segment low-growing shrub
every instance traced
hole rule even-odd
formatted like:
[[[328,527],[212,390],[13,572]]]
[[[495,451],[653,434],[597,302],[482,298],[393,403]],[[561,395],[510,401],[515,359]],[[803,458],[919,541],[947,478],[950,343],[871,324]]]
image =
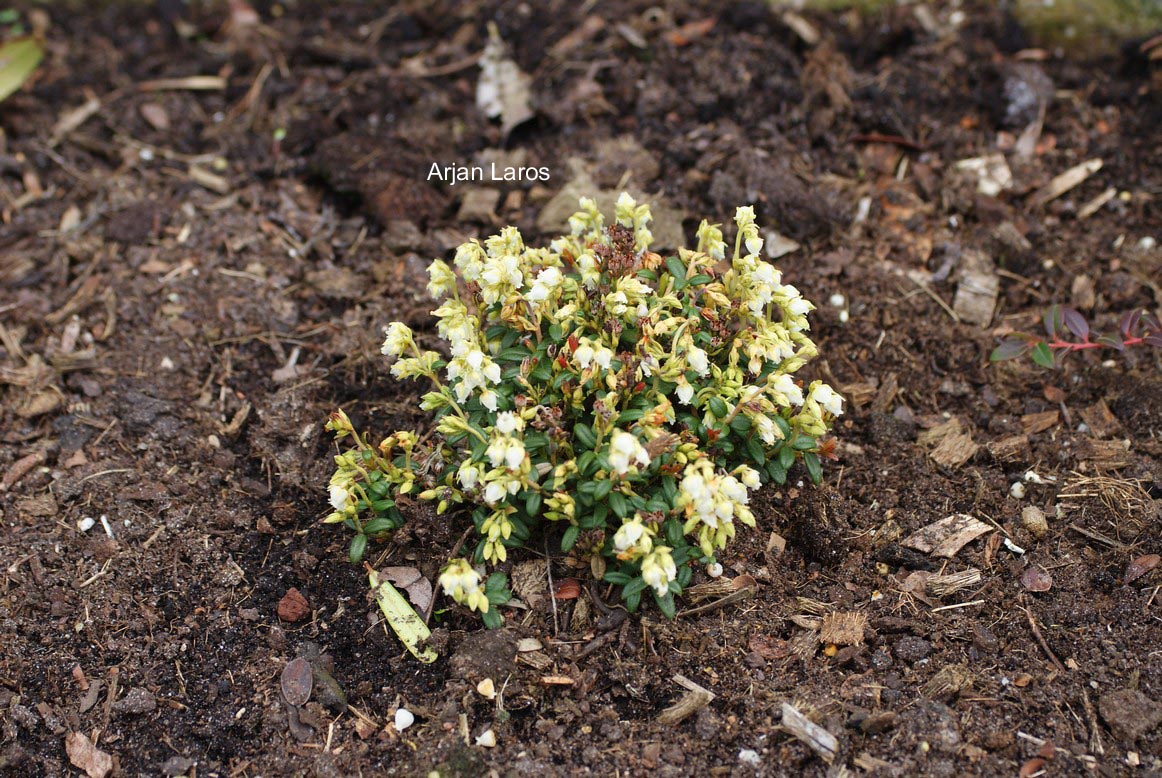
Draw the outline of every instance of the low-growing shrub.
[[[808,335],[811,304],[760,256],[762,245],[752,207],[737,208],[734,250],[728,249],[719,226],[701,222],[697,247],[665,258],[650,251],[650,210],[623,193],[608,227],[591,199],[570,220],[570,233],[541,248],[527,247],[516,227],[459,247],[452,266],[438,259],[430,265],[428,289],[436,299],[440,351],[429,348],[402,322],[389,325],[383,347],[396,378],[424,379],[432,385],[420,405],[433,419],[429,430],[396,432],[377,443],[357,432],[341,410],[326,425],[351,446],[336,457],[328,521],[353,529],[349,558],[359,561],[369,540],[403,525],[400,494],[435,502],[438,514],[470,515],[478,536],[469,557],[449,560],[439,580],[445,592],[495,626],[501,622],[495,606],[509,597],[503,574],[481,575],[485,565],[495,567],[543,528],[564,551],[589,562],[595,577],[619,585],[627,608],[634,611],[647,593],[667,616],[675,613],[674,598],[690,580],[693,563],[716,566],[716,554],[734,538],[737,524],[755,525],[749,497],[765,480],[782,484],[798,460],[814,482],[820,481],[820,440],[844,406],[842,398],[821,380],[804,387],[793,375],[818,352]]]

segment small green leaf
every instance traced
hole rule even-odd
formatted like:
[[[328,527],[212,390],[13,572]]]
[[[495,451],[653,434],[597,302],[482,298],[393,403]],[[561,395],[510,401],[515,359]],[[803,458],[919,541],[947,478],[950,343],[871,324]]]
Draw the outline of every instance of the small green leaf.
[[[504,619],[497,608],[491,608],[486,612],[481,614],[481,620],[487,629],[498,629],[502,627]]]
[[[574,426],[574,435],[584,448],[591,450],[596,446],[596,437],[591,427],[583,423],[579,423]]]
[[[808,436],[797,437],[793,442],[793,449],[800,451],[809,451],[815,449],[817,446],[816,440],[812,437]]]
[[[618,517],[623,518],[627,517],[630,512],[630,506],[624,495],[619,492],[611,492],[609,496],[609,504],[611,509]]]
[[[631,580],[630,576],[619,571],[607,570],[604,576],[604,581],[617,585],[625,585]]]
[[[822,479],[822,471],[820,459],[816,453],[812,452],[804,452],[803,459],[809,477],[812,482],[817,485],[821,483]]]
[[[675,280],[675,288],[679,290],[685,285],[685,281],[687,269],[678,257],[672,256],[665,260],[666,266],[670,274]]]
[[[529,517],[536,518],[539,514],[542,502],[542,495],[538,492],[530,492],[525,503],[525,510]]]
[[[622,591],[622,597],[625,599],[635,594],[640,594],[646,588],[646,584],[644,580],[641,576],[638,576],[626,583]]]
[[[796,457],[795,450],[792,446],[783,445],[779,451],[778,463],[784,471],[789,470],[793,465]]]
[[[595,501],[600,501],[610,496],[612,490],[613,484],[612,480],[606,479],[605,480],[594,482],[593,494]]]
[[[762,444],[758,438],[752,435],[746,439],[746,445],[747,451],[756,464],[761,465],[765,464],[766,460],[766,455]]]
[[[1011,337],[1001,342],[990,354],[989,359],[993,362],[1009,360],[1022,356],[1029,351],[1031,344],[1027,339],[1016,337]]]
[[[722,398],[716,396],[709,398],[709,407],[713,414],[719,419],[725,418],[728,414],[728,407]]]
[[[673,594],[672,592],[667,592],[666,596],[660,597],[654,592],[654,599],[662,613],[669,619],[673,619],[676,615],[676,607]]]
[[[1033,362],[1042,367],[1049,368],[1054,367],[1054,358],[1051,350],[1047,343],[1043,341],[1039,341],[1032,349],[1031,356]]]
[[[699,274],[687,280],[688,285],[703,285],[709,283],[714,280],[711,276],[704,274]]]
[[[0,46],[0,100],[4,99],[21,87],[36,69],[44,55],[43,46],[33,37],[29,36],[10,40]]]
[[[644,416],[645,412],[643,409],[637,408],[624,410],[618,417],[618,425],[626,425],[640,419]]]
[[[634,594],[630,595],[625,598],[625,608],[631,613],[636,612],[636,611],[640,605],[641,593],[639,592]]]
[[[367,522],[364,528],[365,535],[374,535],[395,529],[395,523],[390,519],[382,517],[377,517]]]
[[[574,546],[580,534],[580,527],[572,525],[567,528],[563,534],[561,542],[561,549],[563,553],[568,553]]]
[[[351,563],[356,564],[363,558],[366,548],[368,539],[366,534],[357,534],[352,539],[349,546],[349,559]]]

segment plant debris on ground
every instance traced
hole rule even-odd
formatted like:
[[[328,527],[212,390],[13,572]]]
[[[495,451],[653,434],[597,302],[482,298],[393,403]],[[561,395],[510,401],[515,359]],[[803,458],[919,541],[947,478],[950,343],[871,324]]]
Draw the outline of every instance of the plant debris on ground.
[[[17,20],[44,40],[44,59],[0,105],[0,773],[16,775],[295,775],[422,774],[895,775],[1132,774],[1162,770],[1160,506],[1162,411],[1158,349],[1080,350],[1053,370],[1023,360],[990,363],[988,354],[1013,333],[1034,332],[1053,303],[1078,311],[1095,333],[1114,333],[1128,311],[1160,312],[1162,80],[1156,39],[1133,40],[1094,63],[1077,51],[1038,50],[993,3],[887,4],[867,15],[681,1],[667,4],[342,3],[50,5]],[[621,190],[654,205],[655,251],[687,245],[700,218],[727,223],[739,203],[754,203],[766,254],[817,309],[810,332],[821,353],[801,377],[828,382],[848,400],[820,488],[800,466],[750,500],[756,522],[719,555],[721,578],[696,573],[671,622],[649,603],[631,616],[586,565],[535,539],[505,562],[513,591],[502,630],[489,630],[430,587],[464,539],[425,502],[406,503],[407,525],[366,557],[384,590],[346,560],[348,536],[323,523],[334,448],[320,421],[342,406],[360,429],[421,429],[420,387],[384,376],[381,328],[398,320],[434,347],[427,263],[511,223],[536,243],[557,236],[583,193],[607,211]],[[394,614],[405,597],[432,629],[418,661],[387,626],[376,591]],[[433,164],[515,172],[498,180],[428,180]]]

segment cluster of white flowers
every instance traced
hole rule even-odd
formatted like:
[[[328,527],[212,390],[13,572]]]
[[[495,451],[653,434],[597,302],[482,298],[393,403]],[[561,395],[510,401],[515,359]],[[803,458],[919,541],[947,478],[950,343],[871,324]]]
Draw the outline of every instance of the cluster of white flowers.
[[[573,352],[573,357],[579,366],[584,370],[588,370],[592,364],[606,370],[610,369],[614,355],[613,351],[598,341],[584,337],[579,339],[577,348]]]
[[[620,429],[614,429],[610,437],[608,459],[612,472],[621,476],[627,475],[638,465],[644,467],[649,465],[651,460],[649,455],[636,436]]]
[[[640,515],[635,515],[633,519],[625,521],[614,535],[613,540],[613,546],[618,558],[623,561],[630,561],[638,559],[652,551],[654,531],[644,523]]]
[[[464,559],[453,559],[443,570],[439,578],[439,583],[445,592],[457,602],[485,614],[489,608],[489,601],[484,591],[481,587],[481,575]]]
[[[689,533],[697,530],[701,547],[706,556],[713,556],[715,549],[724,547],[734,534],[733,520],[737,519],[750,527],[754,525],[754,517],[749,507],[749,489],[758,487],[761,481],[758,472],[743,464],[731,474],[719,474],[710,460],[704,458],[690,464],[684,469],[676,504],[687,516],[685,531]]]
[[[655,546],[652,551],[643,558],[641,566],[641,573],[644,581],[659,597],[663,597],[668,593],[670,583],[677,578],[677,569],[671,553],[672,549],[666,546]]]

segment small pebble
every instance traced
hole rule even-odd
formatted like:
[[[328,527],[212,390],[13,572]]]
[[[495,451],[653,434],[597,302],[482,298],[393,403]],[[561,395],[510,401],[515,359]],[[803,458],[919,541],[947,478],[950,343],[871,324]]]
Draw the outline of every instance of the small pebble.
[[[88,532],[97,522],[91,517],[84,517],[77,522],[78,529],[82,532]]]
[[[930,642],[921,638],[913,636],[905,636],[896,641],[893,647],[893,651],[896,657],[902,661],[915,662],[927,657],[931,651],[931,646]]]
[[[295,623],[302,620],[310,614],[310,608],[306,599],[297,589],[292,587],[286,593],[278,604],[277,615],[281,620],[291,623]]]
[[[491,728],[486,730],[476,738],[476,745],[488,748],[494,748],[497,744],[497,739],[494,732]]]
[[[706,565],[706,572],[709,577],[714,578],[718,578],[722,576],[723,572],[723,568],[721,564],[717,562]]]
[[[1017,481],[1012,484],[1009,491],[1011,496],[1016,499],[1023,499],[1026,494],[1026,488],[1023,482]]]
[[[742,764],[750,767],[759,768],[762,764],[762,760],[758,752],[752,749],[745,748],[740,750],[738,757],[738,761]]]
[[[124,697],[113,703],[113,710],[119,713],[131,715],[137,715],[150,712],[156,709],[157,705],[156,697],[148,691],[142,688],[131,688]]]

